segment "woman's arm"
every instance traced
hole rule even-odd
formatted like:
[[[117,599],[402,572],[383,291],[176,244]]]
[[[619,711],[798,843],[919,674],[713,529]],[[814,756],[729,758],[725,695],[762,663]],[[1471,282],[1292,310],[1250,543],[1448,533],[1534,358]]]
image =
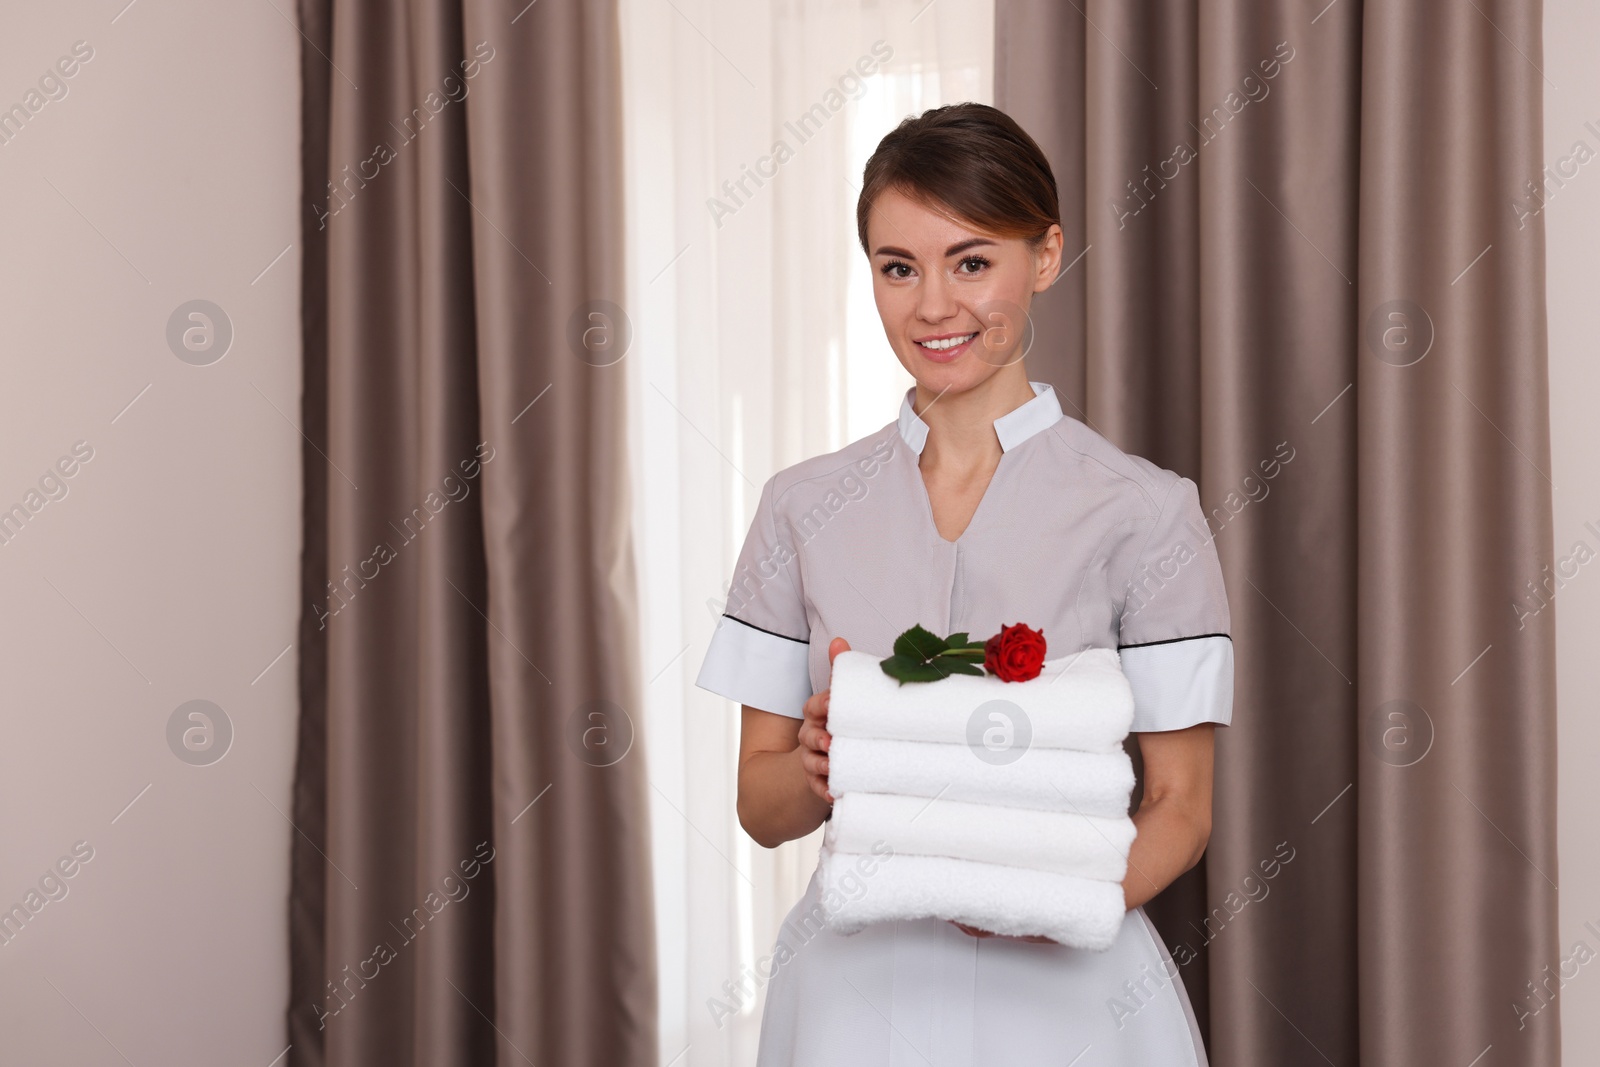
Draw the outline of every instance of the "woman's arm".
[[[1145,903],[1198,862],[1208,843],[1212,808],[1214,723],[1201,723],[1185,729],[1137,734],[1144,767],[1144,788],[1140,806],[1133,819],[1137,829],[1123,885],[1126,907],[1131,909]]]
[[[807,780],[808,772],[803,760],[809,757],[825,760],[798,742],[803,721],[744,705],[742,713],[736,809],[742,826],[752,839],[765,848],[774,848],[783,842],[805,836],[822,823],[832,805],[815,793]]]
[[[752,839],[767,849],[807,835],[820,826],[832,808],[827,789],[827,749],[832,739],[825,729],[829,689],[812,695],[804,704],[802,720],[744,705],[742,711],[737,790],[737,811],[742,826]],[[850,647],[843,638],[830,641],[829,661]]]

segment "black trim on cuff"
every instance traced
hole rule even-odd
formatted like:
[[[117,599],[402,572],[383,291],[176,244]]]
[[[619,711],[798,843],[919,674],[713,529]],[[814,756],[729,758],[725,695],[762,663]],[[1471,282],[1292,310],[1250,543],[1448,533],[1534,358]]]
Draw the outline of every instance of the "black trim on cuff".
[[[1142,647],[1213,637],[1222,637],[1227,638],[1231,641],[1231,635],[1224,633],[1208,633],[1202,634],[1144,642],[1128,644],[1119,644],[1117,647],[1119,651],[1123,649]]]
[[[809,645],[809,639],[789,637],[790,636],[766,629],[738,618],[730,613],[724,612],[723,616],[750,628],[775,636],[800,643]]]

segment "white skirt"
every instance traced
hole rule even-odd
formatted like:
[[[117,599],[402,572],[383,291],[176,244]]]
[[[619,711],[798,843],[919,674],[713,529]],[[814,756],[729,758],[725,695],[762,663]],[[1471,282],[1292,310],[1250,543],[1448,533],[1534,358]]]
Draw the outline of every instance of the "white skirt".
[[[1141,907],[1128,911],[1114,946],[1104,953],[998,937],[974,938],[944,920],[925,919],[876,924],[848,937],[828,929],[819,907],[819,876],[814,872],[806,891],[779,931],[761,1027],[757,1067],[1159,1067],[1208,1067],[1205,1051],[1179,971]]]

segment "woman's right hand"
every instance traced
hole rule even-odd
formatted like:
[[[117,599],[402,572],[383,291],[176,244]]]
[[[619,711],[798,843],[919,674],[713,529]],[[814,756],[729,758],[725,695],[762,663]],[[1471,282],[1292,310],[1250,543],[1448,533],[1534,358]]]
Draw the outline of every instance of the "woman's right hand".
[[[828,752],[832,739],[826,728],[830,691],[830,688],[814,694],[803,704],[803,721],[798,734],[800,758],[809,787],[817,796],[831,803],[834,799],[828,789]],[[830,643],[828,652],[830,668],[839,654],[850,649],[847,639],[836,637]]]

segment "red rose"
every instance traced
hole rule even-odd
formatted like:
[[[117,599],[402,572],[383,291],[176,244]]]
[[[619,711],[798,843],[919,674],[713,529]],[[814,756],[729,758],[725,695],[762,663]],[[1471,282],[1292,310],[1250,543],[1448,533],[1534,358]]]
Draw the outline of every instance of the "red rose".
[[[1007,682],[1028,680],[1040,675],[1046,652],[1046,642],[1042,631],[1035,630],[1021,623],[1003,627],[1000,632],[985,642],[985,667],[988,672]]]

